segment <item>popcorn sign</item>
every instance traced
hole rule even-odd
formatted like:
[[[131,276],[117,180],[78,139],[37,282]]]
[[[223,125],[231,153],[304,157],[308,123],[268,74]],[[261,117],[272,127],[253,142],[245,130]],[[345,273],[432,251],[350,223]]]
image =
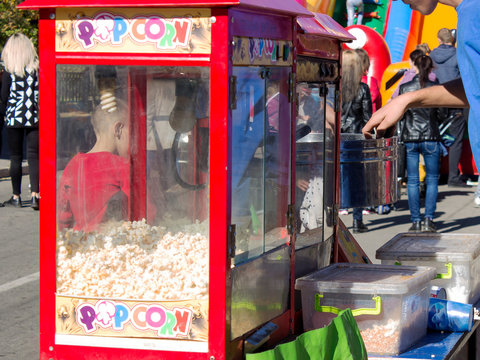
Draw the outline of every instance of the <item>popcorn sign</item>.
[[[183,48],[188,46],[192,33],[192,18],[175,18],[167,19],[157,16],[152,16],[138,17],[130,19],[107,12],[101,12],[91,19],[81,19],[74,22],[73,30],[75,40],[85,49],[89,49],[93,47],[98,43],[103,44],[122,45],[127,37],[137,44],[147,43],[152,43],[159,49],[172,50],[178,47]]]
[[[159,304],[150,305],[144,304],[137,304],[132,308],[121,302],[116,302],[105,300],[100,300],[94,304],[88,303],[84,303],[75,308],[75,313],[77,322],[87,334],[95,332],[100,328],[118,331],[123,331],[128,323],[138,330],[151,330],[156,331],[159,337],[175,338],[188,336],[191,328],[193,316],[193,311],[188,308],[181,308],[175,307],[170,310]]]

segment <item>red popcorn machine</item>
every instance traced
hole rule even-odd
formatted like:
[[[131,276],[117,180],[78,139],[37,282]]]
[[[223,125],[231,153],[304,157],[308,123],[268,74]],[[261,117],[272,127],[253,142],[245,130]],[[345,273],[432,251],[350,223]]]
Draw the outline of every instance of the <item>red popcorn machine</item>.
[[[40,153],[42,208],[40,216],[40,359],[240,359],[263,344],[273,345],[301,330],[301,323],[297,321],[300,304],[294,289],[295,278],[329,264],[336,233],[336,207],[338,203],[338,166],[339,80],[342,43],[352,37],[327,16],[314,15],[293,0],[130,1],[26,0],[18,7],[39,10],[40,104]]]

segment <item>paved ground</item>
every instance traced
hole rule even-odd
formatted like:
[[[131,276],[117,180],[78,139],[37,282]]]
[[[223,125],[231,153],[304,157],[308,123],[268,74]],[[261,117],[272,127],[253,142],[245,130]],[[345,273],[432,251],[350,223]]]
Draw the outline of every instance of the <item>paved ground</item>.
[[[39,307],[39,232],[38,228],[39,220],[39,212],[32,210],[29,206],[28,176],[22,176],[22,198],[25,202],[24,207],[20,208],[0,208],[0,360],[27,360],[39,359],[39,317],[38,313]],[[12,191],[10,178],[0,178],[0,202],[7,200],[11,195]]]
[[[457,233],[480,234],[480,208],[475,207],[473,201],[474,192],[477,186],[469,188],[453,188],[446,185],[440,185],[437,206],[436,217],[434,220],[439,232],[452,233]],[[368,232],[360,234],[354,234],[355,239],[357,240],[372,262],[377,263],[381,262],[375,258],[375,251],[398,233],[407,232],[411,224],[407,198],[406,189],[402,189],[402,194],[401,199],[397,204],[397,211],[393,211],[386,215],[371,214],[363,216],[364,222],[370,230]],[[347,227],[351,228],[352,222],[352,214],[339,216]],[[422,205],[422,213],[424,209]]]
[[[5,159],[1,159],[0,157],[0,179],[4,178],[9,177],[9,169],[10,161]],[[26,161],[24,161],[22,165],[23,173],[24,174],[28,174],[28,166]]]

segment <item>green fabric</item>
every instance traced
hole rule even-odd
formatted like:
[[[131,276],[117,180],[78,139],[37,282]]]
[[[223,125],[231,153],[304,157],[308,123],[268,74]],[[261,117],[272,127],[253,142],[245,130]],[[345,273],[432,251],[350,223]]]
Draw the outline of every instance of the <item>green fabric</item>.
[[[282,344],[273,349],[261,353],[249,354],[245,355],[247,360],[360,360],[367,359],[367,354],[365,346],[350,308],[340,312],[339,314],[329,325],[322,328],[306,332],[299,336],[294,341]]]

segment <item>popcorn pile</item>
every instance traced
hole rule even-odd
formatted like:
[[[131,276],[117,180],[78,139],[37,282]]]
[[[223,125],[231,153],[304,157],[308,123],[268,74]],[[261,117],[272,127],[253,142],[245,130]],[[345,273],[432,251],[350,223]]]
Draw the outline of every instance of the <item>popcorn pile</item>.
[[[400,332],[399,328],[400,324],[398,320],[389,319],[386,324],[374,325],[373,327],[360,330],[360,332],[368,353],[383,354],[398,354],[400,347]]]
[[[167,232],[165,227],[151,226],[143,220],[130,222],[108,224],[98,233],[86,233],[69,229],[59,232],[57,243],[57,293],[62,295],[150,300],[168,300],[203,299],[208,297],[208,238],[204,235],[206,231],[194,232],[202,227],[194,223],[190,228],[184,227],[184,231]]]

